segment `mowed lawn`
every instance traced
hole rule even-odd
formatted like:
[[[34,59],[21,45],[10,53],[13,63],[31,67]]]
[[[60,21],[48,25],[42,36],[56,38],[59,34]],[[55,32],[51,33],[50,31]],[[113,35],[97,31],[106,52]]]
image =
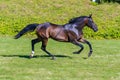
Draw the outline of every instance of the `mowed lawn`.
[[[73,54],[71,53],[79,49],[79,47],[69,43],[63,43],[54,41],[50,39],[48,44],[47,49],[56,56],[56,60],[50,60],[50,57],[49,57],[40,49],[41,43],[39,43],[35,45],[35,57],[31,59],[29,59],[29,56],[31,52],[31,39],[33,38],[27,38],[23,37],[17,40],[15,40],[11,37],[0,37],[0,80],[120,80],[120,40],[96,40],[88,39],[91,43],[93,47],[93,55],[89,58],[87,58],[88,53],[89,49],[87,45],[86,44],[82,44],[84,45],[84,51],[80,54]]]

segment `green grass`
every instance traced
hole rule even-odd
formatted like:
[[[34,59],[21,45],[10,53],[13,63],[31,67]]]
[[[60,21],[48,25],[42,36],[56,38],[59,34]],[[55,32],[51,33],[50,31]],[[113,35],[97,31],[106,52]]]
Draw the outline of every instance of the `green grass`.
[[[50,57],[44,56],[46,55],[40,48],[41,43],[35,45],[35,57],[31,59],[28,58],[29,55],[31,51],[30,40],[33,38],[25,38],[23,37],[17,40],[15,40],[10,37],[0,37],[0,80],[120,80],[120,40],[88,40],[91,42],[94,51],[92,56],[90,58],[86,59],[84,58],[87,57],[89,48],[88,47],[87,45],[83,44],[85,48],[83,52],[82,53],[78,55],[73,54],[71,53],[79,49],[78,47],[73,45],[74,44],[67,43],[63,43],[54,41],[50,39],[48,45],[47,49],[56,56],[56,60],[50,60]]]

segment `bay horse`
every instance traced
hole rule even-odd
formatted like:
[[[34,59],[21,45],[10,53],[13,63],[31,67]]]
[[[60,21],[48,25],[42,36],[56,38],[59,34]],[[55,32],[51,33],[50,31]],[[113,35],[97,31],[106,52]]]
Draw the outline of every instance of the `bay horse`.
[[[21,37],[21,36],[27,32],[36,30],[36,32],[37,38],[32,40],[31,39],[32,52],[30,56],[30,58],[32,58],[35,52],[34,51],[34,45],[39,42],[43,42],[42,43],[41,49],[45,52],[51,57],[53,58],[51,59],[54,59],[54,55],[47,51],[46,49],[47,43],[49,38],[51,38],[57,41],[64,42],[69,42],[76,45],[80,47],[80,50],[79,50],[75,52],[72,53],[77,54],[79,54],[84,48],[82,44],[78,42],[86,43],[89,47],[90,50],[88,54],[88,57],[90,57],[93,51],[92,48],[91,43],[83,38],[83,31],[82,31],[85,26],[87,26],[91,28],[91,30],[92,28],[94,32],[98,31],[97,25],[94,22],[92,18],[92,15],[88,15],[90,16],[84,16],[76,17],[70,20],[69,21],[69,22],[63,25],[54,24],[49,22],[44,23],[40,24],[35,23],[31,24],[28,25],[19,32],[15,37],[15,39],[17,39]]]

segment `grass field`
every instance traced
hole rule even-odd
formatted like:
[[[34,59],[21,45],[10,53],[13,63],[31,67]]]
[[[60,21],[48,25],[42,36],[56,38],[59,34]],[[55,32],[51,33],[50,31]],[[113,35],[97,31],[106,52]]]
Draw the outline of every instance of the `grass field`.
[[[28,58],[31,51],[31,49],[30,42],[31,38],[25,38],[23,37],[17,40],[15,40],[10,37],[1,37],[0,40],[0,80],[120,80],[120,40],[89,40],[92,44],[94,50],[93,54],[90,58],[86,59],[88,52],[88,46],[84,44],[85,49],[84,50],[81,54],[77,55],[71,53],[74,52],[74,51],[79,49],[79,48],[71,44],[67,43],[62,43],[51,40],[50,39],[48,45],[47,49],[55,55],[56,55],[56,60],[50,60],[50,57],[46,56],[46,55],[42,50],[41,52],[40,47],[41,43],[37,44],[36,44],[35,48],[36,54],[35,52],[35,57],[31,59]]]

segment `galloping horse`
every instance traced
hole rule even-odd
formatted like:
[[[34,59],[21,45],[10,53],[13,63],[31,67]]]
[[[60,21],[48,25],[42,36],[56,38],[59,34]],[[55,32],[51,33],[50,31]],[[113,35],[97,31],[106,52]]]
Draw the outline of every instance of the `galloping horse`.
[[[34,54],[34,45],[39,42],[41,41],[42,43],[41,49],[54,59],[54,55],[53,55],[49,52],[46,50],[47,43],[49,38],[51,38],[58,41],[63,42],[70,42],[80,47],[81,49],[76,52],[72,52],[75,54],[79,54],[84,48],[82,44],[78,42],[86,43],[89,46],[90,50],[88,54],[88,57],[90,57],[92,53],[93,49],[92,51],[92,47],[89,41],[85,40],[83,37],[83,31],[82,31],[85,26],[87,26],[91,28],[91,30],[92,28],[95,33],[98,29],[96,25],[93,21],[92,19],[92,15],[88,15],[90,16],[82,16],[71,19],[68,23],[63,25],[59,25],[47,22],[48,23],[39,24],[35,24],[37,23],[27,25],[27,26],[18,33],[15,37],[15,39],[18,39],[19,38],[24,34],[29,31],[34,31],[36,28],[36,32],[37,38],[32,40],[31,42],[32,48],[32,52],[30,56],[30,58],[32,58]]]

